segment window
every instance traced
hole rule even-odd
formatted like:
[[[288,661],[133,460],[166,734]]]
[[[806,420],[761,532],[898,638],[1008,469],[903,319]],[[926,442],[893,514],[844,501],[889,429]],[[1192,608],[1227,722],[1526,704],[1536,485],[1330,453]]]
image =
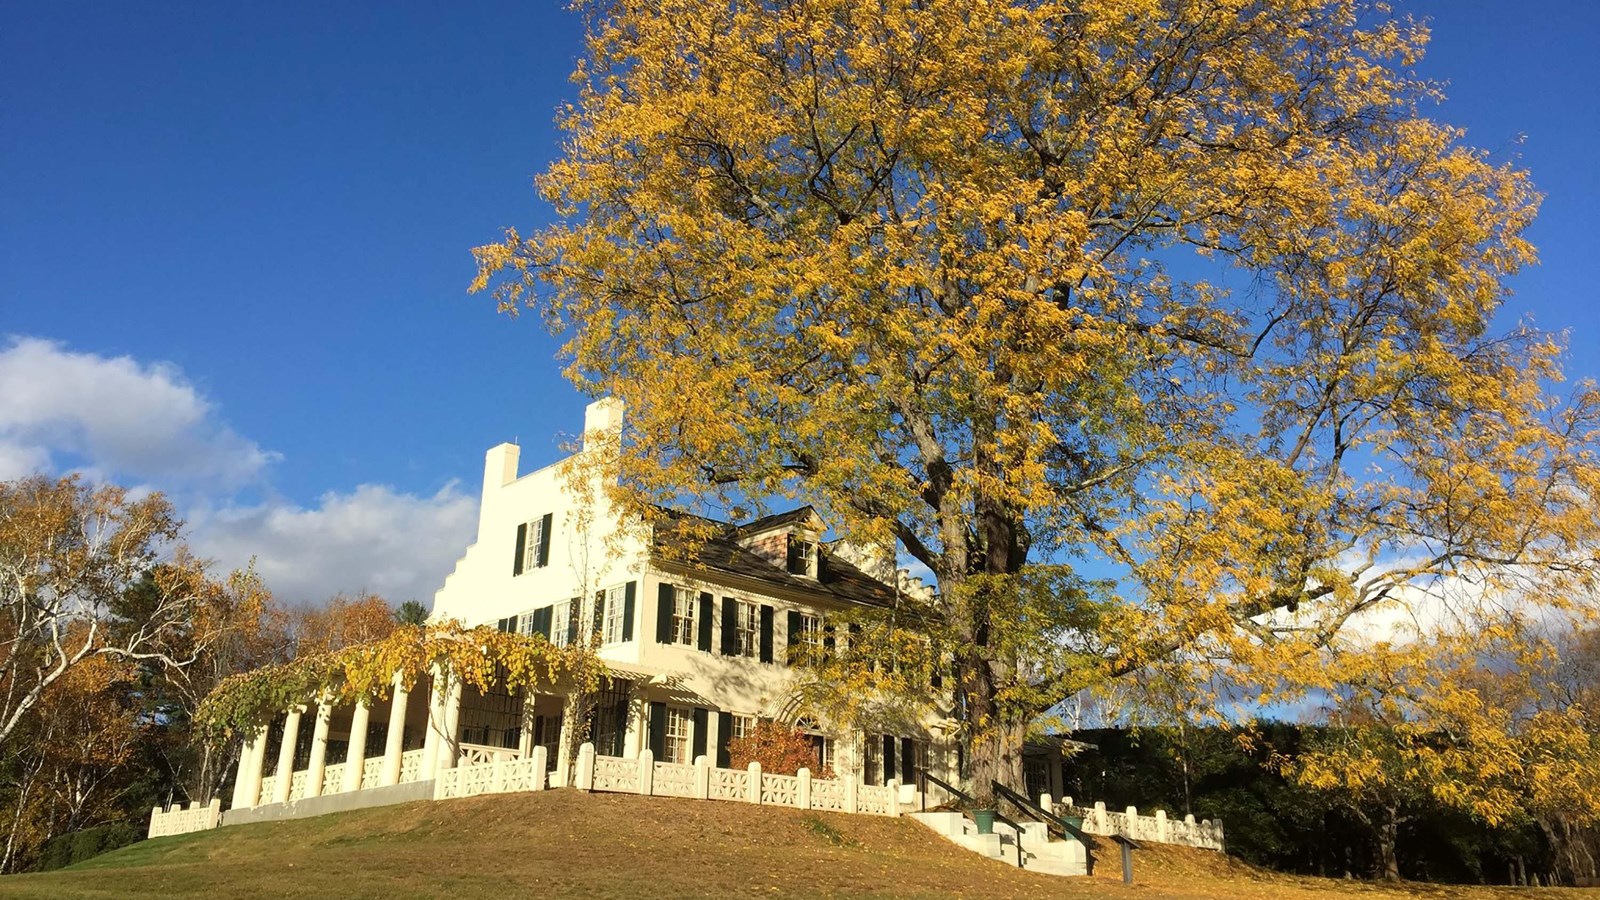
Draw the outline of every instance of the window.
[[[572,599],[557,603],[553,606],[550,642],[556,646],[566,646],[569,642],[570,633],[569,624],[574,614]]]
[[[619,585],[606,590],[603,624],[603,642],[607,644],[621,642],[623,638],[623,627],[625,607],[625,586]]]
[[[676,707],[666,707],[667,718],[665,729],[664,757],[662,761],[682,764],[690,762],[692,730],[692,716],[687,709]]]
[[[817,575],[816,561],[817,547],[814,542],[791,535],[789,539],[787,562],[787,570],[792,574],[813,577]]]
[[[760,609],[756,604],[742,601],[736,601],[734,613],[735,633],[733,648],[738,655],[754,658],[760,655]]]
[[[740,739],[750,736],[755,730],[758,720],[756,716],[735,714],[731,717],[732,725],[731,738]]]
[[[515,538],[513,576],[520,575],[531,569],[548,566],[550,541],[554,514],[546,514],[541,517],[518,525]]]
[[[696,646],[697,640],[695,624],[695,612],[697,599],[695,593],[684,587],[675,587],[674,592],[674,606],[671,642],[692,647]]]
[[[790,656],[801,661],[820,660],[823,652],[824,638],[820,616],[814,614],[798,613],[791,615],[791,624],[797,624],[799,628],[789,635]]]
[[[533,634],[536,630],[534,622],[535,618],[535,611],[528,611],[519,615],[517,625],[516,632],[520,634],[527,635]]]

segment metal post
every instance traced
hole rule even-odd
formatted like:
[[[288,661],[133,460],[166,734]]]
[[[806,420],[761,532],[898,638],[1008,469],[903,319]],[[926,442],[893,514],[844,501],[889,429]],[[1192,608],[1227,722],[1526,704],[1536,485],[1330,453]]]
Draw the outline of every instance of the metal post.
[[[1132,848],[1130,843],[1121,841],[1122,870],[1123,874],[1123,883],[1128,884],[1133,884],[1133,871]]]

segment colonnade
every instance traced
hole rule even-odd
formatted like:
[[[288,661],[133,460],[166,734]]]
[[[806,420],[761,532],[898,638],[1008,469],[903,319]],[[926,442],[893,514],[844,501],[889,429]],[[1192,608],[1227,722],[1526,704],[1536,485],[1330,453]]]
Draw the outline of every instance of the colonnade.
[[[382,760],[374,780],[365,779],[367,738],[372,710],[367,700],[359,700],[352,709],[348,745],[339,784],[326,784],[327,749],[335,705],[326,701],[316,704],[315,721],[303,792],[297,799],[396,785],[402,781],[406,716],[410,693],[397,673],[392,686],[386,739]],[[289,801],[293,785],[293,768],[301,723],[308,707],[302,706],[285,712],[270,796],[262,795],[270,726],[262,726],[246,740],[241,751],[231,808],[238,809]],[[427,721],[418,776],[409,780],[431,780],[439,769],[454,768],[459,755],[459,727],[462,691],[460,679],[435,676],[430,694]]]

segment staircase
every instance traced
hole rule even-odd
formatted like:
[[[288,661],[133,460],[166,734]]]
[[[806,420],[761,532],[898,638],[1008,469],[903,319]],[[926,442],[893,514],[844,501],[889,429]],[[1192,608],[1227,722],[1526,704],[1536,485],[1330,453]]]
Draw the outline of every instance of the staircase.
[[[1077,840],[1051,840],[1046,823],[1040,822],[1021,822],[1016,826],[996,821],[993,834],[978,834],[976,824],[959,812],[912,812],[907,815],[954,843],[979,854],[1031,871],[1060,876],[1078,876],[1087,874],[1087,855],[1084,845]]]

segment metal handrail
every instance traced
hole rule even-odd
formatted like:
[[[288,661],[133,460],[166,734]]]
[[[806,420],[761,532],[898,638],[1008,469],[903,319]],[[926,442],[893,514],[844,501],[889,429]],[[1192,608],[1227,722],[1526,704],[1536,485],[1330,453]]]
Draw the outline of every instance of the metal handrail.
[[[1076,838],[1084,846],[1086,873],[1092,874],[1095,863],[1094,849],[1097,844],[1089,834],[1072,825],[1063,817],[1058,816],[1020,794],[997,782],[992,782],[992,786],[997,796],[1012,803],[1047,826],[1054,825],[1064,838]]]
[[[927,783],[931,782],[938,785],[948,793],[970,804],[975,802],[971,795],[923,770],[916,773],[916,777],[921,783],[920,788],[922,811],[926,812]],[[1023,832],[1021,826],[1013,820],[1003,816],[996,810],[995,820],[1013,828],[1014,832],[1018,868],[1025,868],[1023,857],[1022,836]],[[970,817],[964,809],[963,816]]]

